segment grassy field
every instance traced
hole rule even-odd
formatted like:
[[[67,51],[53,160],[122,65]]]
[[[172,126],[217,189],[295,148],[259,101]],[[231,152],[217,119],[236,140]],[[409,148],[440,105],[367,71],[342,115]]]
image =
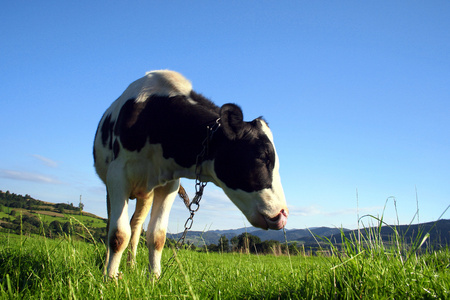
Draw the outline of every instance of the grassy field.
[[[378,299],[450,299],[450,253],[448,249],[433,251],[429,249],[419,254],[418,247],[407,250],[399,241],[388,247],[377,241],[376,235],[360,244],[349,240],[339,252],[330,244],[331,255],[310,257],[301,255],[289,256],[258,255],[231,253],[203,253],[181,249],[176,258],[159,281],[153,281],[149,276],[147,250],[143,244],[139,247],[136,267],[128,268],[123,260],[121,268],[123,275],[121,280],[104,280],[102,273],[105,246],[98,243],[94,244],[74,240],[69,237],[56,239],[2,234],[0,238],[0,299],[154,299]],[[162,262],[167,262],[172,253],[172,249],[165,249]]]

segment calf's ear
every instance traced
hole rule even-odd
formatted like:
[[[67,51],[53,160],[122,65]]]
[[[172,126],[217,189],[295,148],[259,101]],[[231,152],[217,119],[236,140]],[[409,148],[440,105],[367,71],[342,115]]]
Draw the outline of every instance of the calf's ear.
[[[223,129],[224,134],[230,139],[234,140],[235,139],[241,138],[244,132],[245,126],[247,125],[243,120],[243,115],[242,111],[240,107],[234,104],[225,104],[221,107],[220,111],[221,125]]]

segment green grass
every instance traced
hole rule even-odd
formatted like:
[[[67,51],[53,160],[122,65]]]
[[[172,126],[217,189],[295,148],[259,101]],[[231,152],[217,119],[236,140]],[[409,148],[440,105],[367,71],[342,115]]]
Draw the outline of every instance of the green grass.
[[[330,244],[331,256],[310,257],[299,255],[293,256],[253,255],[233,253],[202,253],[184,250],[180,250],[173,264],[159,281],[152,281],[147,269],[148,259],[147,250],[143,243],[139,246],[136,268],[128,268],[123,260],[121,267],[123,274],[122,280],[104,280],[102,273],[105,245],[93,244],[74,240],[69,237],[54,239],[20,236],[5,234],[0,235],[0,299],[147,299],[151,298],[164,299],[385,299],[444,299],[450,297],[450,249],[419,251],[397,243],[385,245],[377,239],[377,231],[371,236],[359,243],[354,239],[346,239],[343,249],[339,251]],[[171,249],[164,249],[162,263],[167,262],[172,253]]]
[[[87,223],[89,223],[89,227],[98,228],[106,227],[106,222],[100,219],[91,217],[90,216],[80,215],[72,215],[70,216],[76,219],[82,223],[87,225]],[[68,219],[66,216],[66,220]]]

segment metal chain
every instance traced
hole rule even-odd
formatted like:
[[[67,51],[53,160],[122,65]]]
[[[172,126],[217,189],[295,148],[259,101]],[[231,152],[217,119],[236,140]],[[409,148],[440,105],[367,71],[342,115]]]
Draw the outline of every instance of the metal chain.
[[[206,138],[203,140],[202,145],[203,147],[201,152],[197,155],[196,160],[195,175],[196,173],[195,186],[195,195],[188,207],[190,214],[186,221],[184,226],[184,230],[181,236],[177,241],[175,245],[175,249],[174,253],[167,263],[165,269],[161,274],[158,280],[159,282],[168,269],[173,263],[175,257],[180,248],[184,245],[186,236],[188,231],[192,228],[194,215],[199,210],[200,206],[200,202],[203,195],[203,191],[207,184],[207,182],[203,182],[200,178],[201,174],[201,164],[204,162],[205,158],[209,153],[209,145],[215,132],[217,131],[220,126],[220,118],[218,118],[212,126],[207,125],[206,129],[207,131]]]
[[[209,144],[214,134],[220,126],[220,118],[218,118],[212,126],[206,126],[207,133],[206,137],[202,143],[203,148],[201,152],[197,155],[196,159],[196,163],[195,174],[196,172],[195,189],[196,193],[192,201],[189,205],[188,210],[189,208],[190,215],[186,221],[184,227],[184,231],[182,235],[178,240],[176,244],[176,249],[179,250],[182,245],[184,245],[185,240],[188,230],[192,229],[194,214],[199,210],[200,206],[200,202],[203,195],[203,191],[207,184],[207,182],[202,182],[200,178],[201,172],[201,165],[205,158],[205,156],[209,154]]]

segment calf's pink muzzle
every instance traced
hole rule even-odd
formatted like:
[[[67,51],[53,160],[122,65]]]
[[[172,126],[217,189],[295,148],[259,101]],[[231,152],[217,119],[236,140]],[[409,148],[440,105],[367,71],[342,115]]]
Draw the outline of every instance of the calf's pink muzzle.
[[[281,229],[286,225],[287,221],[288,213],[286,210],[282,209],[278,215],[272,218],[270,218],[264,217],[265,221],[267,225],[268,229],[272,229],[277,230]]]

